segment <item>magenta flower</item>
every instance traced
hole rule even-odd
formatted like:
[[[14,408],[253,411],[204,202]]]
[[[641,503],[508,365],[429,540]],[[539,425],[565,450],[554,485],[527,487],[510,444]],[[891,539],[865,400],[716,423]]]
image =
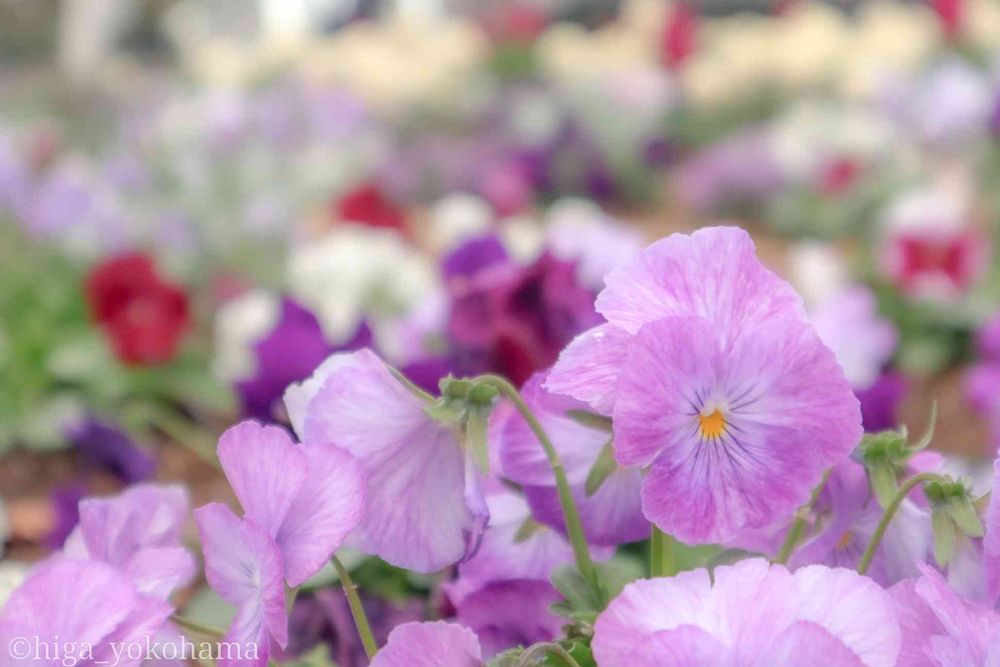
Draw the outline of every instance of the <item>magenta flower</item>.
[[[40,667],[64,667],[68,649],[73,651],[74,664],[83,667],[100,664],[115,664],[130,667],[141,663],[141,658],[132,660],[121,651],[117,661],[114,651],[117,646],[136,644],[142,646],[164,625],[172,610],[168,603],[158,598],[141,594],[127,577],[112,565],[94,560],[80,560],[55,555],[36,567],[25,581],[13,592],[0,613],[0,663],[6,667],[29,665]],[[17,642],[26,640],[31,642],[28,647]],[[85,653],[84,644],[92,648]]]
[[[918,579],[910,579],[897,584],[889,591],[896,606],[902,633],[902,649],[897,663],[898,667],[944,667],[987,666],[1000,664],[1000,614],[990,607],[964,599],[931,567],[921,564],[922,576]]]
[[[869,579],[848,570],[811,566],[792,573],[780,565],[770,565],[760,558],[714,569],[714,583],[707,570],[686,571],[675,577],[637,581],[629,584],[597,619],[592,646],[597,664],[610,666],[667,667],[743,665],[830,665],[864,667],[892,667],[900,650],[900,632],[890,596]]]
[[[187,584],[194,576],[196,568],[193,556],[181,544],[181,533],[189,508],[187,493],[181,486],[136,485],[112,498],[87,498],[79,502],[79,524],[66,540],[64,552],[67,557],[100,561],[110,564],[132,581],[139,593],[165,599],[175,590]]]
[[[365,515],[350,537],[350,543],[366,553],[377,555],[393,565],[421,572],[432,572],[462,560],[474,554],[489,516],[472,462],[465,454],[452,428],[434,421],[423,411],[427,404],[396,379],[382,361],[369,350],[331,356],[306,382],[289,388],[285,402],[295,428],[305,442],[333,444],[348,451],[358,460],[365,477],[367,496]]]
[[[466,627],[457,624],[440,622],[406,623],[395,628],[390,634],[387,643],[376,655],[371,662],[371,667],[482,667],[483,663],[481,647],[475,634]]]
[[[279,551],[285,579],[291,587],[297,587],[322,568],[360,519],[364,509],[365,490],[361,471],[357,463],[347,452],[317,441],[296,445],[283,429],[246,420],[227,430],[219,440],[218,453],[222,468],[245,512],[245,517],[267,532]]]
[[[608,476],[594,494],[588,498],[584,486],[588,474],[610,439],[610,434],[581,425],[566,415],[568,411],[586,409],[586,404],[569,397],[551,393],[542,387],[544,375],[538,372],[522,388],[523,397],[539,419],[560,454],[580,512],[586,538],[591,544],[610,546],[645,538],[649,532],[649,524],[642,514],[639,490],[643,476],[638,468],[618,468]],[[537,439],[518,412],[510,411],[499,429],[500,455],[505,476],[522,485],[534,515],[541,522],[565,532],[564,518],[551,468]]]
[[[791,287],[757,262],[749,235],[737,228],[706,228],[688,236],[675,234],[648,247],[636,261],[609,274],[596,305],[609,322],[577,338],[562,355],[545,384],[550,391],[568,394],[613,417],[615,459],[623,466],[652,466],[642,483],[642,506],[645,517],[684,542],[722,542],[743,530],[764,528],[790,514],[805,501],[825,470],[845,458],[862,438],[859,404],[835,358],[804,318],[801,302]]]

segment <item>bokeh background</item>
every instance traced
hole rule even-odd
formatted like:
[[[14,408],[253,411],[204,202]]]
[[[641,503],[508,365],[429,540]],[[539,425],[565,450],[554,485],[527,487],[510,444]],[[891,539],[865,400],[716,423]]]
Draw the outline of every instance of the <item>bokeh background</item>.
[[[877,1],[597,0],[0,0],[0,540],[7,552],[0,573],[14,572],[59,546],[75,523],[77,499],[148,479],[183,482],[198,504],[228,493],[213,460],[217,434],[242,416],[283,422],[282,391],[305,377],[331,352],[370,345],[428,390],[447,373],[501,372],[517,382],[550,365],[567,341],[596,322],[592,303],[606,273],[655,238],[712,224],[739,224],[751,232],[766,263],[798,287],[824,340],[834,349],[863,406],[866,431],[904,427],[921,434],[937,412],[933,448],[974,481],[1000,442],[1000,286],[995,260],[1000,194],[1000,3],[984,0]],[[304,655],[326,630],[296,634]],[[379,575],[374,581],[391,600],[395,579]]]

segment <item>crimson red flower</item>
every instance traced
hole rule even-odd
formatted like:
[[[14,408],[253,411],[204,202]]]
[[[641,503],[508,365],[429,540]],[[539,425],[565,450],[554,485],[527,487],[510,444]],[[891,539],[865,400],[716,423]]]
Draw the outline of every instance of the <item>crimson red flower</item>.
[[[668,13],[661,37],[661,60],[664,65],[670,68],[675,68],[681,65],[691,54],[695,49],[698,24],[698,16],[694,9],[686,2],[676,2]]]
[[[108,259],[94,268],[85,281],[85,292],[92,319],[103,329],[119,360],[130,365],[149,365],[167,362],[174,356],[179,342],[189,324],[188,298],[180,288],[166,281],[157,273],[151,258],[144,254],[132,253]]]
[[[387,228],[405,231],[405,218],[403,210],[396,203],[392,201],[373,183],[364,183],[349,191],[338,201],[334,203],[334,213],[338,219],[345,222],[356,223],[374,227]]]
[[[938,16],[941,26],[946,36],[950,39],[956,39],[960,34],[965,13],[965,0],[931,0],[931,5],[933,9]]]

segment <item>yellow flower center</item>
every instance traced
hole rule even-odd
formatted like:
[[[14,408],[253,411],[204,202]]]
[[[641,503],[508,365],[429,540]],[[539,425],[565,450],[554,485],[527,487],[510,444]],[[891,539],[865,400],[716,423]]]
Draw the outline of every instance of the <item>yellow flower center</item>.
[[[726,423],[723,414],[719,409],[715,409],[713,412],[707,415],[702,414],[698,416],[700,430],[702,437],[708,439],[714,439],[720,437],[724,432]]]

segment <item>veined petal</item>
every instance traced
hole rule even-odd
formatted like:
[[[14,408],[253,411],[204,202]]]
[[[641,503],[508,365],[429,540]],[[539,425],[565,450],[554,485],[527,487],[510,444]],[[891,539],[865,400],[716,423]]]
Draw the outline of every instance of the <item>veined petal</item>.
[[[563,394],[584,402],[600,414],[608,415],[612,413],[616,397],[618,377],[625,361],[632,334],[621,328],[610,324],[602,324],[577,336],[562,351],[544,383],[545,388],[556,394]]]
[[[187,493],[183,487],[148,484],[141,484],[129,488],[117,496],[106,498],[86,498],[79,503],[80,518],[79,532],[90,558],[105,561],[118,566],[124,566],[140,549],[180,546],[182,528],[187,516],[189,504]]]
[[[482,667],[482,655],[478,639],[472,631],[461,625],[441,621],[420,623],[412,622],[395,627],[389,635],[386,645],[379,651],[371,662],[371,667]]]
[[[165,599],[175,590],[188,584],[195,576],[197,568],[194,558],[188,550],[182,547],[163,547],[139,550],[122,568],[132,579],[138,591],[143,594]]]
[[[275,537],[306,476],[307,463],[303,454],[283,429],[250,421],[245,421],[227,430],[220,438],[218,452],[220,463],[247,517]]]
[[[316,444],[305,444],[298,447],[308,467],[305,479],[288,510],[276,537],[276,541],[281,551],[288,585],[295,588],[319,570],[339,547],[348,533],[356,527],[364,512],[365,494],[363,474],[359,465],[350,454],[335,447]]]

